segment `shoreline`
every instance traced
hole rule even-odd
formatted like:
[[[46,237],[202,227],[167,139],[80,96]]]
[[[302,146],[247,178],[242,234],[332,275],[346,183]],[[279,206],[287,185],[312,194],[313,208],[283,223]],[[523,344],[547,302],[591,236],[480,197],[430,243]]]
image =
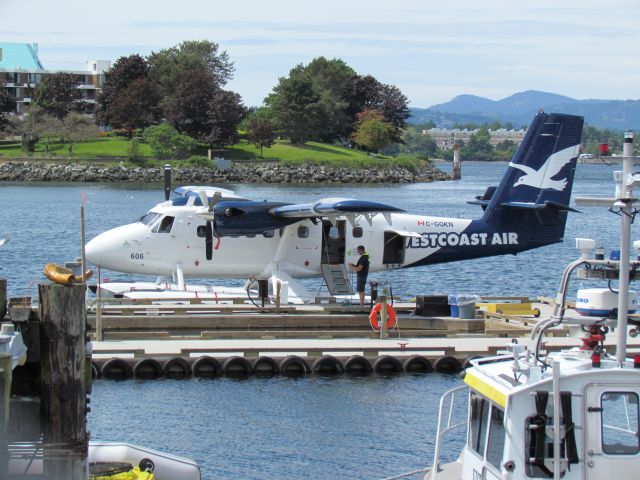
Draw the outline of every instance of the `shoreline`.
[[[448,174],[434,166],[426,167],[414,172],[402,167],[363,168],[356,170],[343,167],[309,165],[299,166],[283,166],[271,164],[252,165],[234,164],[232,168],[225,170],[219,170],[206,167],[180,167],[172,169],[173,181],[179,183],[214,184],[237,183],[281,183],[304,184],[329,183],[337,184],[360,183],[384,184],[419,183],[446,180],[451,179]],[[105,167],[97,167],[92,165],[43,163],[6,161],[0,165],[0,181],[15,182],[35,182],[136,183],[162,182],[164,178],[164,169],[159,167],[127,167],[120,165]]]

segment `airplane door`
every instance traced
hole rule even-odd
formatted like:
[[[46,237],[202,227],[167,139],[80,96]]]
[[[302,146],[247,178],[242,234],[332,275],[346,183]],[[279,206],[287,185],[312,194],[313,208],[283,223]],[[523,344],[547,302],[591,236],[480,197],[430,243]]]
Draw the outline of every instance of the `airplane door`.
[[[329,220],[323,220],[322,225],[322,249],[321,264],[343,264],[345,260],[346,243],[345,230],[346,227],[345,220],[337,220],[334,226]]]
[[[629,385],[628,388],[618,385],[614,387],[600,384],[587,387],[585,394],[586,402],[584,438],[587,446],[585,458],[586,466],[586,479],[593,480],[606,478],[614,472],[619,480],[637,478],[637,470],[640,463],[639,409],[640,388],[636,385]]]

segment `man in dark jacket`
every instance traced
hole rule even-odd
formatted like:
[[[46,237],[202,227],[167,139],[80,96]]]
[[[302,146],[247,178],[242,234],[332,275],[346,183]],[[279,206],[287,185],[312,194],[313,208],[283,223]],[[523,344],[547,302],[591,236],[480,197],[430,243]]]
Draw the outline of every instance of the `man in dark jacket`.
[[[356,289],[359,295],[360,306],[364,306],[365,287],[369,269],[369,256],[363,245],[359,245],[356,249],[356,253],[360,256],[356,264],[351,263],[347,264],[357,273],[357,282]]]

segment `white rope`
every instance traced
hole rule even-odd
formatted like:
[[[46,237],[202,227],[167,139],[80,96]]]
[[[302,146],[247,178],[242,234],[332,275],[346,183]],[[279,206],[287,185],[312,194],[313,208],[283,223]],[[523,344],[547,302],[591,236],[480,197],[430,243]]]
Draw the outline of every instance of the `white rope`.
[[[423,469],[419,469],[401,474],[396,476],[391,477],[387,477],[380,480],[395,480],[407,477],[423,472],[427,472],[431,469],[429,468],[421,468]]]

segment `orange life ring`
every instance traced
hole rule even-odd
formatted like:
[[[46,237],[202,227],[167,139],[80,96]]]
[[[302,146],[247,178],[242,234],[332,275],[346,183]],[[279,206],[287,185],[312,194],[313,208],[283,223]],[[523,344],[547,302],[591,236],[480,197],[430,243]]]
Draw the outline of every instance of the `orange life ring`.
[[[383,303],[376,303],[372,309],[369,316],[370,323],[372,327],[376,330],[380,329],[378,318],[378,313],[380,313]],[[387,323],[386,328],[391,329],[395,327],[396,323],[396,313],[392,306],[385,302],[387,309]]]

